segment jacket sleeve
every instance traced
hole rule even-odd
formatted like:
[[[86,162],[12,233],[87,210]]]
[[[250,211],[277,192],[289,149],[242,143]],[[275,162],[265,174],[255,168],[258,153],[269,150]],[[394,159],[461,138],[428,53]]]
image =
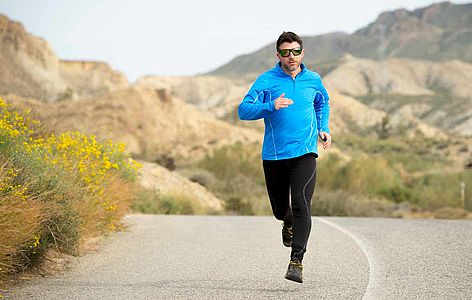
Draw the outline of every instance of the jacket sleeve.
[[[274,104],[274,100],[271,99],[271,95],[268,89],[264,89],[265,85],[263,81],[259,77],[254,83],[240,104],[238,108],[238,115],[241,120],[255,120],[266,117],[275,110]]]
[[[326,132],[330,135],[329,125],[330,109],[329,100],[329,96],[325,88],[322,84],[320,79],[317,89],[316,94],[315,92],[314,107],[316,115],[317,125],[318,132]]]

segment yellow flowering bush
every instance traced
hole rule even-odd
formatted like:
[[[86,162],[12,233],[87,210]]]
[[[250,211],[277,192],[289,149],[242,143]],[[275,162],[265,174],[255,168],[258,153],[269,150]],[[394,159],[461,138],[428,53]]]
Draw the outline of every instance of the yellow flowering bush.
[[[0,143],[6,139],[13,139],[20,136],[30,135],[34,133],[28,127],[28,123],[31,122],[28,118],[21,115],[17,112],[9,110],[7,105],[4,100],[0,98],[0,139],[1,137]]]
[[[112,170],[118,170],[123,175],[129,179],[134,179],[136,172],[140,166],[134,160],[130,159],[124,154],[125,144],[115,144],[110,140],[105,143],[99,143],[94,135],[87,136],[79,132],[67,132],[56,137],[53,133],[48,137],[24,142],[26,148],[29,153],[36,151],[41,154],[39,158],[53,165],[56,165],[72,173],[77,173],[82,182],[91,192],[98,193],[103,193],[103,184],[106,184],[107,174]]]
[[[0,288],[3,279],[13,272],[23,269],[39,259],[46,249],[52,247],[74,254],[81,239],[85,236],[94,235],[105,230],[115,230],[119,225],[119,220],[126,211],[134,197],[133,183],[141,166],[126,154],[124,144],[116,144],[109,140],[101,143],[94,135],[86,135],[79,132],[50,133],[42,136],[35,130],[39,122],[31,118],[28,111],[15,111],[0,97]]]

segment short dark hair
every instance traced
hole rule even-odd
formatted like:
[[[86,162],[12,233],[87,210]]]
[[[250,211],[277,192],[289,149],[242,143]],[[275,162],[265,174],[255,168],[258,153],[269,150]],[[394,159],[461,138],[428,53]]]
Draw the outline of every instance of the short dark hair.
[[[279,37],[276,44],[276,50],[279,51],[279,46],[283,43],[287,42],[289,43],[296,42],[300,44],[300,48],[301,46],[303,49],[302,39],[296,34],[292,32],[286,32],[284,31]]]

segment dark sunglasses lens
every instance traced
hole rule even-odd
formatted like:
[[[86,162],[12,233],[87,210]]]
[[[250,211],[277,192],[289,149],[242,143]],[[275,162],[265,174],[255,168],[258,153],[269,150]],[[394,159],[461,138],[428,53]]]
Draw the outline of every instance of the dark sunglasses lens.
[[[290,53],[290,50],[288,49],[283,49],[279,51],[279,54],[283,57],[288,57]]]
[[[299,56],[301,54],[302,50],[301,48],[296,48],[298,49],[292,49],[292,52],[294,56]]]

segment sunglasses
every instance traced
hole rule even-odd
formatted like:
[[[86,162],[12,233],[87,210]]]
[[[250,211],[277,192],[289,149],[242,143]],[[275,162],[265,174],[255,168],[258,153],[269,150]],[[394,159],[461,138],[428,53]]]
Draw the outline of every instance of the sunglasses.
[[[299,48],[287,49],[282,49],[278,51],[279,55],[283,57],[288,57],[292,52],[293,56],[298,56],[302,53],[302,49],[300,46]]]

